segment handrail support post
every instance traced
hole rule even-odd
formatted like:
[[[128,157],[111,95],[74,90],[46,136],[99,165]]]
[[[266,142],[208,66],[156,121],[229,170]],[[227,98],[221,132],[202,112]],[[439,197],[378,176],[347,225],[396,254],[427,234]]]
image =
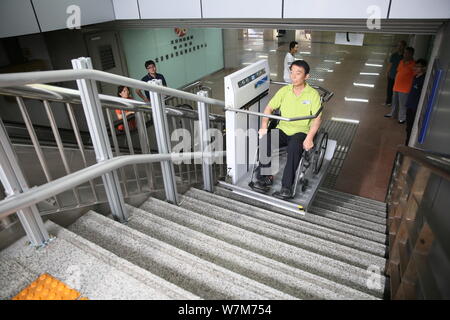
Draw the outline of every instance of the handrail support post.
[[[95,80],[83,79],[78,79],[77,83],[79,90],[85,115],[96,156],[97,163],[99,163],[113,158],[113,156],[104,118]],[[128,219],[128,214],[126,209],[118,175],[116,169],[103,175],[102,177],[111,211],[115,219],[121,222],[126,222]],[[73,69],[93,69],[91,59],[89,58],[80,58],[72,60]]]

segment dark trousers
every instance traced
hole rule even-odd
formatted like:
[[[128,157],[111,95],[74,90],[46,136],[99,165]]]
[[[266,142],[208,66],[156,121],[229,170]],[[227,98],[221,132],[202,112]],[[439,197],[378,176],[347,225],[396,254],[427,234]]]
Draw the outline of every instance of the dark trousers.
[[[407,107],[406,114],[406,138],[405,145],[408,145],[412,130],[416,114],[416,109],[408,108]]]
[[[263,155],[266,151],[267,159],[271,157],[272,152],[272,136],[274,131],[279,131],[279,139],[278,143],[280,148],[287,146],[287,160],[286,165],[283,172],[282,183],[282,187],[289,188],[293,185],[296,171],[300,161],[303,150],[303,142],[306,137],[306,133],[298,133],[291,136],[286,135],[282,130],[276,129],[271,129],[266,136],[264,136],[260,144],[260,156],[260,160],[264,159],[261,155]],[[261,162],[261,167],[263,168],[272,166],[270,161],[266,163]]]
[[[392,102],[393,90],[395,79],[393,78],[388,77],[387,88],[386,104],[391,104]]]

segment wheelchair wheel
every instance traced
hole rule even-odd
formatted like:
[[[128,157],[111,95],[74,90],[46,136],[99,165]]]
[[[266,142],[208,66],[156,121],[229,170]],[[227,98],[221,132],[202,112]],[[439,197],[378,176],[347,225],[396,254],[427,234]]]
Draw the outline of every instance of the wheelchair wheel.
[[[328,134],[327,132],[323,132],[320,136],[319,144],[317,145],[317,149],[315,150],[314,169],[314,174],[315,174],[319,173],[320,169],[321,169],[326,152],[328,141]]]

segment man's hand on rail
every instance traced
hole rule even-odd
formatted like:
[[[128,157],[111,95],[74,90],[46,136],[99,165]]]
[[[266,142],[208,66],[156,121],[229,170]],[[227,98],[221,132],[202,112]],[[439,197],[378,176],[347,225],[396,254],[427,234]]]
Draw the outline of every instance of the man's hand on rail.
[[[314,144],[312,139],[306,138],[303,142],[303,146],[304,150],[308,151],[314,147]]]
[[[268,131],[267,127],[266,129],[260,128],[258,132],[259,136],[259,140],[260,139],[265,135],[266,135]]]

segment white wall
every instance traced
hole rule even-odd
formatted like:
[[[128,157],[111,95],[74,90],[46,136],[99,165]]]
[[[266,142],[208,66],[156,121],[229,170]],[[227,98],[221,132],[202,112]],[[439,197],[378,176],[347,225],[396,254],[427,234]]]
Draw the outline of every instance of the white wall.
[[[202,0],[203,18],[282,18],[282,0],[206,0]]]
[[[379,8],[380,16],[383,19],[387,17],[389,5],[389,0],[342,0],[338,1],[334,0],[284,0],[284,18],[328,18],[332,19],[336,18],[349,19],[367,19],[371,14],[367,12],[368,8],[372,6],[375,6]]]
[[[30,0],[1,0],[0,5],[0,38],[5,37],[18,36],[27,34],[38,33],[40,32],[37,20],[36,20]]]
[[[142,19],[182,19],[180,18],[189,19],[194,19],[201,18],[201,11],[200,0],[162,0],[164,1],[156,0],[139,0],[139,6]]]
[[[67,12],[67,8],[72,5],[76,5],[80,7],[81,19],[81,26],[115,20],[113,5],[112,0],[36,0],[32,0],[35,8],[39,23],[43,32],[63,29],[67,28],[67,21],[70,15]]]
[[[408,0],[405,5],[405,1],[399,0],[393,0],[391,6],[389,17],[391,19],[402,19],[406,18],[411,19],[417,18],[418,19],[450,19],[450,0]]]
[[[138,4],[138,0],[112,0],[113,2],[115,17],[117,20],[126,19],[139,19],[140,17],[139,9]]]
[[[363,19],[372,18],[374,11],[369,9],[374,6],[379,9],[380,19],[387,19],[390,2],[391,4],[389,19],[450,19],[450,0],[312,0],[143,0],[0,0],[0,38],[34,33],[66,29],[69,16],[66,9],[71,5],[78,5],[81,10],[81,26],[109,21],[125,19],[198,19],[232,18],[239,19],[251,18],[274,19],[310,19],[314,18],[329,19]]]

